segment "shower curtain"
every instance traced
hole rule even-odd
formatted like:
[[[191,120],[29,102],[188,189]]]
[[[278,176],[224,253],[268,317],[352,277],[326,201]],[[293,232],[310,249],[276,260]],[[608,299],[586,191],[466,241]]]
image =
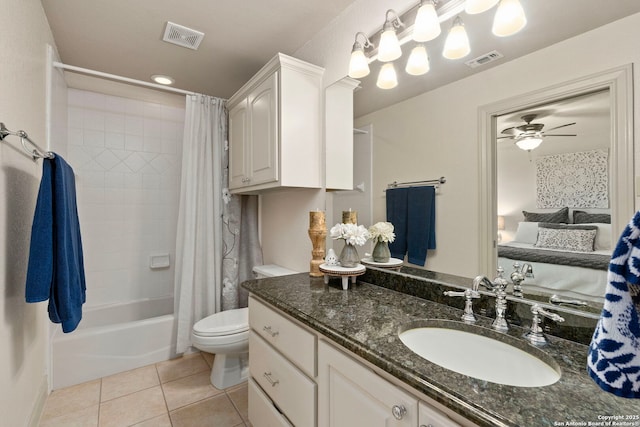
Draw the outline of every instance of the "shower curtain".
[[[262,255],[258,239],[258,205],[257,196],[231,196],[228,190],[228,153],[226,100],[202,95],[189,95],[186,99],[185,126],[184,133],[180,201],[177,229],[175,283],[176,353],[184,353],[190,346],[190,335],[194,323],[211,314],[224,310],[247,306],[247,297],[239,288],[239,283],[251,277],[252,266],[262,263]]]

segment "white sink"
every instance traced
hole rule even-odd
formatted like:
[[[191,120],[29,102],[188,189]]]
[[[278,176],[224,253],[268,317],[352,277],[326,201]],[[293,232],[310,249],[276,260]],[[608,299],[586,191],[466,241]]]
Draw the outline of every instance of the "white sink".
[[[426,360],[461,374],[494,383],[522,387],[539,387],[553,384],[559,380],[561,375],[559,367],[547,356],[548,363],[536,356],[504,342],[518,339],[503,335],[499,340],[461,329],[479,330],[479,327],[450,321],[433,321],[433,323],[405,330],[399,334],[400,340],[411,350]],[[499,333],[482,328],[485,334],[497,334]],[[531,352],[541,353],[540,349],[530,348]]]

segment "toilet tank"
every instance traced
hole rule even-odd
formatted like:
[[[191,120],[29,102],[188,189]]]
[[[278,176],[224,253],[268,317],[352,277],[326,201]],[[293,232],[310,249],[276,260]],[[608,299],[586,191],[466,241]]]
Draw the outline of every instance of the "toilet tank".
[[[298,272],[288,269],[278,265],[272,264],[256,266],[253,269],[254,276],[258,279],[261,278],[281,276],[293,274],[299,273]]]

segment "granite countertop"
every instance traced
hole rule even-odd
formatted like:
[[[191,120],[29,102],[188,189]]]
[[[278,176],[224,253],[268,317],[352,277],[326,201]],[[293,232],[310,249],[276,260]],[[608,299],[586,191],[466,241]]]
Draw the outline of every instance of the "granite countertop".
[[[561,379],[557,383],[543,387],[530,388],[501,385],[477,379],[453,372],[430,362],[413,353],[399,339],[398,332],[410,325],[418,325],[428,319],[459,320],[462,310],[383,287],[359,282],[343,292],[340,281],[333,278],[327,286],[321,278],[312,278],[306,273],[294,275],[246,281],[241,285],[255,295],[426,395],[481,426],[567,426],[608,425],[596,423],[611,419],[604,417],[620,416],[617,422],[625,421],[625,417],[640,416],[640,401],[620,398],[603,391],[591,380],[586,372],[587,346],[572,341],[550,336],[550,345],[543,350],[545,357],[553,358],[562,371]],[[496,334],[490,328],[492,319],[480,316],[477,325],[487,328],[486,334]],[[508,334],[521,340],[524,346],[528,345],[520,337],[526,330],[512,325]],[[640,421],[634,421],[618,425],[640,425]]]

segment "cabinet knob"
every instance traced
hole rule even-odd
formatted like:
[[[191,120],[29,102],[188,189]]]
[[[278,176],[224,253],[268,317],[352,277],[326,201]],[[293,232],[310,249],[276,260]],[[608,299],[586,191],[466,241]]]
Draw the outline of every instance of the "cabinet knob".
[[[401,420],[407,412],[406,408],[402,405],[394,405],[392,408],[392,414],[397,420]]]
[[[275,337],[280,333],[277,331],[273,331],[271,326],[265,326],[263,327],[263,331],[264,331],[270,335],[271,337]]]
[[[270,383],[272,387],[275,387],[278,383],[279,385],[279,380],[275,380],[270,376],[272,375],[271,372],[265,372],[263,375],[264,378]]]

